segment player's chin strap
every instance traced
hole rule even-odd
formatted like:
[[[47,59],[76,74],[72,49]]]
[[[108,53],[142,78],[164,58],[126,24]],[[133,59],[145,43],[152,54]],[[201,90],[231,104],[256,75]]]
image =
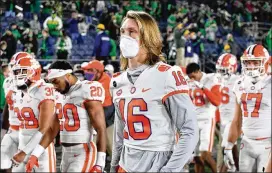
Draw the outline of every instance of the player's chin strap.
[[[68,69],[69,70],[55,69],[49,69],[48,72],[47,79],[49,80],[55,78],[60,77],[73,72],[72,70]]]

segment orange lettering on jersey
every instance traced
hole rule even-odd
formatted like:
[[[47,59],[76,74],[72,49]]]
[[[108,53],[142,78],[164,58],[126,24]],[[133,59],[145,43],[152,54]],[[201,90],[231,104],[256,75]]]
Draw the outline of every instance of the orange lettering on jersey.
[[[90,88],[91,92],[91,96],[94,97],[101,97],[102,95],[102,88],[101,87],[91,86]]]
[[[168,71],[171,67],[171,66],[163,64],[164,65],[160,65],[157,67],[158,71],[163,72]]]
[[[65,118],[64,127],[66,130],[67,131],[77,131],[80,127],[80,120],[78,115],[77,108],[74,104],[70,104],[68,103],[63,106],[63,114]],[[73,119],[74,124],[72,125],[69,124],[70,118],[74,118]],[[71,111],[72,117],[68,115],[68,110],[71,110],[69,111],[70,113]]]
[[[114,78],[120,75],[122,73],[120,72],[116,72],[118,73],[114,73],[112,77]]]
[[[176,82],[176,86],[185,85],[187,85],[186,81],[181,71],[176,71],[178,72],[174,71],[173,70],[172,74],[174,77]]]
[[[250,100],[255,99],[255,105],[254,109],[251,114],[251,117],[255,117],[258,118],[259,116],[259,112],[260,106],[262,99],[263,94],[261,93],[243,93],[241,97],[241,101],[243,105],[244,117],[248,117],[247,101],[248,102]]]
[[[195,105],[196,106],[203,106],[205,103],[203,91],[202,89],[196,88],[193,92],[193,102]]]
[[[221,102],[224,104],[228,104],[229,102],[229,88],[228,87],[224,87],[221,89],[221,93],[222,97]]]
[[[21,123],[20,126],[22,128],[30,129],[37,128],[39,127],[38,120],[35,116],[34,112],[33,112],[32,108],[28,107],[23,107],[20,112],[19,108],[15,107],[17,108],[14,108],[14,112],[18,115],[17,116]]]

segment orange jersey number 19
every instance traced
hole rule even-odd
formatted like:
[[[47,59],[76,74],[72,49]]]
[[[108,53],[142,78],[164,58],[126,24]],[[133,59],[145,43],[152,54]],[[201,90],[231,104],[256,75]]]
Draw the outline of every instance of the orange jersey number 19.
[[[248,117],[247,101],[250,100],[255,99],[255,105],[254,109],[251,114],[251,117],[259,117],[259,111],[263,93],[243,93],[241,97],[242,105],[243,103],[244,116],[247,117]]]
[[[142,114],[135,114],[133,113],[133,109],[136,107],[138,107],[140,111],[147,111],[147,103],[141,98],[135,98],[137,99],[133,99],[128,103],[127,108],[127,122],[125,121],[124,114],[125,103],[125,99],[121,99],[119,102],[119,107],[120,111],[123,121],[127,124],[128,130],[130,132],[124,131],[124,138],[128,139],[128,135],[132,137],[135,140],[144,140],[149,138],[151,134],[151,126],[149,118]],[[141,132],[137,132],[134,127],[134,123],[141,123],[143,131]]]

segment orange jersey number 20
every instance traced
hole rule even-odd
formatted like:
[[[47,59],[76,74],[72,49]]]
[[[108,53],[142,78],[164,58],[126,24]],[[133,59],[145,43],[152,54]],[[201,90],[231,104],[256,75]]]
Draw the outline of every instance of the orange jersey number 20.
[[[62,131],[64,127],[66,131],[77,131],[80,127],[80,122],[77,110],[77,107],[73,104],[68,104],[70,103],[65,104],[62,108],[62,104],[58,103],[56,105],[56,113],[60,121],[60,130]],[[61,122],[63,116],[64,116],[65,119],[63,124],[62,120]],[[72,125],[69,123],[72,119],[73,121],[73,125]],[[71,112],[71,116],[69,116],[68,112]]]
[[[149,138],[151,134],[151,126],[149,118],[142,114],[134,114],[133,111],[134,108],[138,107],[140,111],[147,111],[147,103],[141,98],[136,98],[138,99],[133,99],[128,103],[127,108],[127,123],[125,120],[124,113],[125,103],[125,99],[121,99],[119,102],[119,107],[120,111],[123,121],[127,124],[128,130],[130,132],[124,131],[124,138],[128,139],[128,135],[132,137],[135,140],[144,140]],[[137,132],[134,127],[134,123],[141,123],[143,131],[141,132]]]

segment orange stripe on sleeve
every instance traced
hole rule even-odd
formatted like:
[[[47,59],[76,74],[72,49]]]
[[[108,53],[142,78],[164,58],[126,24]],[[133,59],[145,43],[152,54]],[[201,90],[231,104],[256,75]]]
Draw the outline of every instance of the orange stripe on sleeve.
[[[82,145],[84,145],[85,154],[86,154],[85,158],[84,165],[81,172],[86,172],[87,166],[88,166],[90,151],[88,146],[86,143]]]
[[[162,103],[164,103],[167,98],[176,94],[187,93],[188,95],[189,91],[187,90],[175,90],[177,91],[173,91],[165,95],[162,99]]]
[[[215,122],[214,118],[212,118],[212,122],[211,126],[210,135],[209,148],[208,147],[209,152],[213,152],[212,151],[214,140],[214,134],[215,126]]]
[[[96,146],[95,146],[94,142],[91,142],[90,145],[91,145],[92,153],[92,159],[90,165],[89,172],[90,172],[92,168],[95,164],[97,152]]]

